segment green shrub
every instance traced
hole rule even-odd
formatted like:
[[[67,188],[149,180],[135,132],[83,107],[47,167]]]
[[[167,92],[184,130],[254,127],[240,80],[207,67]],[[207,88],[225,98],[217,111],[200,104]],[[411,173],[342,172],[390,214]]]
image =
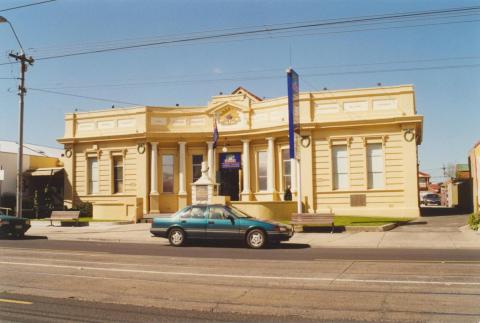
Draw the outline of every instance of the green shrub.
[[[471,229],[476,230],[478,230],[480,225],[480,218],[479,214],[475,214],[473,213],[469,216],[468,221],[468,223]]]
[[[79,202],[81,203],[77,204],[76,209],[80,211],[80,216],[83,217],[92,217],[93,209],[92,203],[88,202]]]

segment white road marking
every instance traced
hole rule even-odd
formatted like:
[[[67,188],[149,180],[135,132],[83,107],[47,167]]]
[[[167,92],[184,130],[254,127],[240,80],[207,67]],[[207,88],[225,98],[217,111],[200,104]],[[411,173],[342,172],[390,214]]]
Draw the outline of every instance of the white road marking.
[[[199,273],[187,272],[156,271],[152,270],[127,269],[117,268],[94,267],[82,266],[60,265],[34,263],[9,262],[0,261],[0,264],[16,266],[30,266],[35,267],[58,268],[67,269],[86,270],[110,272],[136,273],[139,274],[151,274],[175,276],[209,277],[222,278],[254,279],[273,280],[309,281],[349,282],[362,283],[404,284],[444,285],[447,286],[457,285],[464,286],[480,286],[480,282],[437,281],[405,280],[363,279],[334,278],[320,277],[305,277],[283,276],[242,275],[224,274]]]

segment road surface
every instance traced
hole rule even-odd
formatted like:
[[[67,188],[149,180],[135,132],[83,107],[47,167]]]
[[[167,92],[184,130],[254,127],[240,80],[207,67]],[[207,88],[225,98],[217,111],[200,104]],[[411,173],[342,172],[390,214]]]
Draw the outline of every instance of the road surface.
[[[312,321],[383,322],[387,321],[476,322],[480,321],[480,256],[477,250],[326,249],[298,246],[268,250],[248,250],[238,246],[218,247],[204,245],[177,248],[154,245],[28,240],[16,241],[0,240],[0,320],[21,322],[40,321],[69,321],[99,322],[120,321],[137,322],[160,321],[237,322],[280,321],[297,322]]]

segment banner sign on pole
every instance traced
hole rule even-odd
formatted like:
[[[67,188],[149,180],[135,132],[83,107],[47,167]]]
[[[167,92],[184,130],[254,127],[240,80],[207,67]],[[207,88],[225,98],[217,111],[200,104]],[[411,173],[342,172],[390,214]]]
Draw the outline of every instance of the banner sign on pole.
[[[289,130],[289,137],[290,159],[300,159],[300,153],[299,149],[300,139],[300,124],[299,101],[299,78],[297,73],[293,69],[289,68],[287,71],[288,99]]]

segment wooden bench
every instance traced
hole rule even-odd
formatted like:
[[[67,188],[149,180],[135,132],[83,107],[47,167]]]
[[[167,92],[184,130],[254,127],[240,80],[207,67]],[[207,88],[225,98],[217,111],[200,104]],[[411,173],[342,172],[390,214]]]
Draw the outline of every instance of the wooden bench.
[[[330,213],[321,214],[319,213],[296,213],[292,215],[291,224],[296,226],[311,225],[315,226],[326,225],[331,226],[331,233],[333,233],[335,227],[334,224],[334,214]]]
[[[50,226],[53,226],[53,221],[74,221],[77,226],[79,222],[80,211],[52,211],[52,212],[49,219],[50,221]]]

